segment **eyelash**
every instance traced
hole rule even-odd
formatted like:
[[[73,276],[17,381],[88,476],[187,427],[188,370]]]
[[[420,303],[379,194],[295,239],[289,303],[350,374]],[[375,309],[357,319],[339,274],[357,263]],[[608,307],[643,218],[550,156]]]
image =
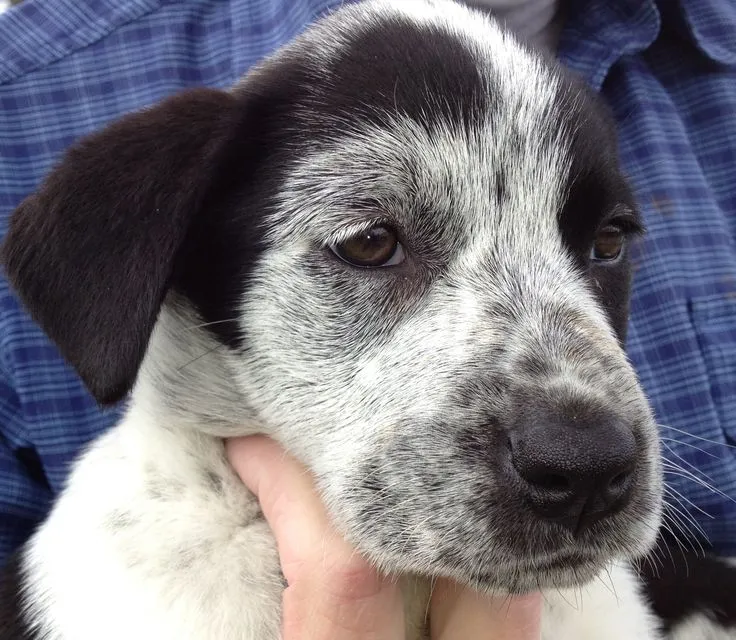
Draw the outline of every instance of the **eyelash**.
[[[366,232],[375,227],[382,226],[389,227],[395,230],[400,241],[402,241],[402,236],[399,228],[390,221],[385,218],[377,218],[352,225],[347,226],[329,235],[322,243],[322,248],[328,248],[346,241],[356,235]]]
[[[631,236],[642,235],[646,230],[640,220],[632,215],[628,214],[619,214],[601,223],[599,230],[609,226],[617,227],[619,229],[627,236]]]

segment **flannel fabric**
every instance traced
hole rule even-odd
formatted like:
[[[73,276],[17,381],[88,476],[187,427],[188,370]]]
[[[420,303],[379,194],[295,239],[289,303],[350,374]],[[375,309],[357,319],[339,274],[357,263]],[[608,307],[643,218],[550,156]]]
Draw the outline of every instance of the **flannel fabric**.
[[[736,6],[730,0],[576,0],[570,4],[558,56],[604,95],[618,120],[623,161],[637,191],[649,233],[639,247],[628,349],[660,422],[668,466],[669,503],[673,504],[670,527],[692,516],[716,550],[736,556],[736,448],[736,399]],[[178,90],[195,85],[226,87],[253,65],[341,0],[27,0],[0,15],[0,237],[12,209],[37,186],[54,162],[75,139],[132,110],[147,106]],[[0,561],[29,535],[63,485],[71,461],[89,441],[117,421],[120,410],[99,411],[71,369],[19,305],[0,276]]]

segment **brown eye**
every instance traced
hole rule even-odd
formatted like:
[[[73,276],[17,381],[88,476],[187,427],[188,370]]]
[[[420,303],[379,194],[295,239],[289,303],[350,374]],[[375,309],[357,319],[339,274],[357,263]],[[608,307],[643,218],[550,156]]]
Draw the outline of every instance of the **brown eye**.
[[[591,252],[591,260],[602,262],[614,261],[619,257],[623,250],[625,239],[625,235],[621,229],[615,226],[610,225],[601,229],[596,235],[594,245]]]
[[[350,264],[361,267],[374,267],[391,266],[403,262],[404,256],[403,249],[394,230],[385,226],[377,226],[357,234],[332,247],[333,252],[339,257]]]

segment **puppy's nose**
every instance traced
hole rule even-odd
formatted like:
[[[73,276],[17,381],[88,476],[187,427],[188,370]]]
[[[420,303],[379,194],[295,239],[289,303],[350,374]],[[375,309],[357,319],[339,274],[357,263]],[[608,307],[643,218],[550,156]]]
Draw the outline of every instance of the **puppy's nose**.
[[[546,519],[558,522],[576,533],[623,506],[631,494],[636,460],[636,442],[630,429],[614,416],[597,415],[590,420],[566,419],[557,412],[546,415],[534,410],[535,419],[517,423],[510,436],[511,462],[518,477],[520,490],[536,514]]]

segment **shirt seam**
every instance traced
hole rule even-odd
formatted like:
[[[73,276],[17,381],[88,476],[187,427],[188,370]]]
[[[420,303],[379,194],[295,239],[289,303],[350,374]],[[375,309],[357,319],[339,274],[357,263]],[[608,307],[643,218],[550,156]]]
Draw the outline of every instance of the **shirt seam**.
[[[0,41],[13,42],[7,35],[13,31],[30,34],[20,49],[17,44],[0,50],[0,87],[41,69],[46,68],[89,46],[94,45],[125,25],[140,19],[160,9],[163,3],[159,0],[138,0],[122,3],[117,6],[95,7],[90,3],[73,0],[58,0],[52,5],[46,5],[46,0],[26,0],[21,5],[14,7],[0,17]],[[38,16],[51,20],[68,6],[74,1],[75,7],[69,13],[85,20],[69,21],[69,27],[63,31],[66,41],[63,45],[55,35],[33,27],[32,21],[38,22]],[[12,54],[13,48],[18,50],[14,60]],[[84,32],[83,37],[79,36],[79,31]]]

